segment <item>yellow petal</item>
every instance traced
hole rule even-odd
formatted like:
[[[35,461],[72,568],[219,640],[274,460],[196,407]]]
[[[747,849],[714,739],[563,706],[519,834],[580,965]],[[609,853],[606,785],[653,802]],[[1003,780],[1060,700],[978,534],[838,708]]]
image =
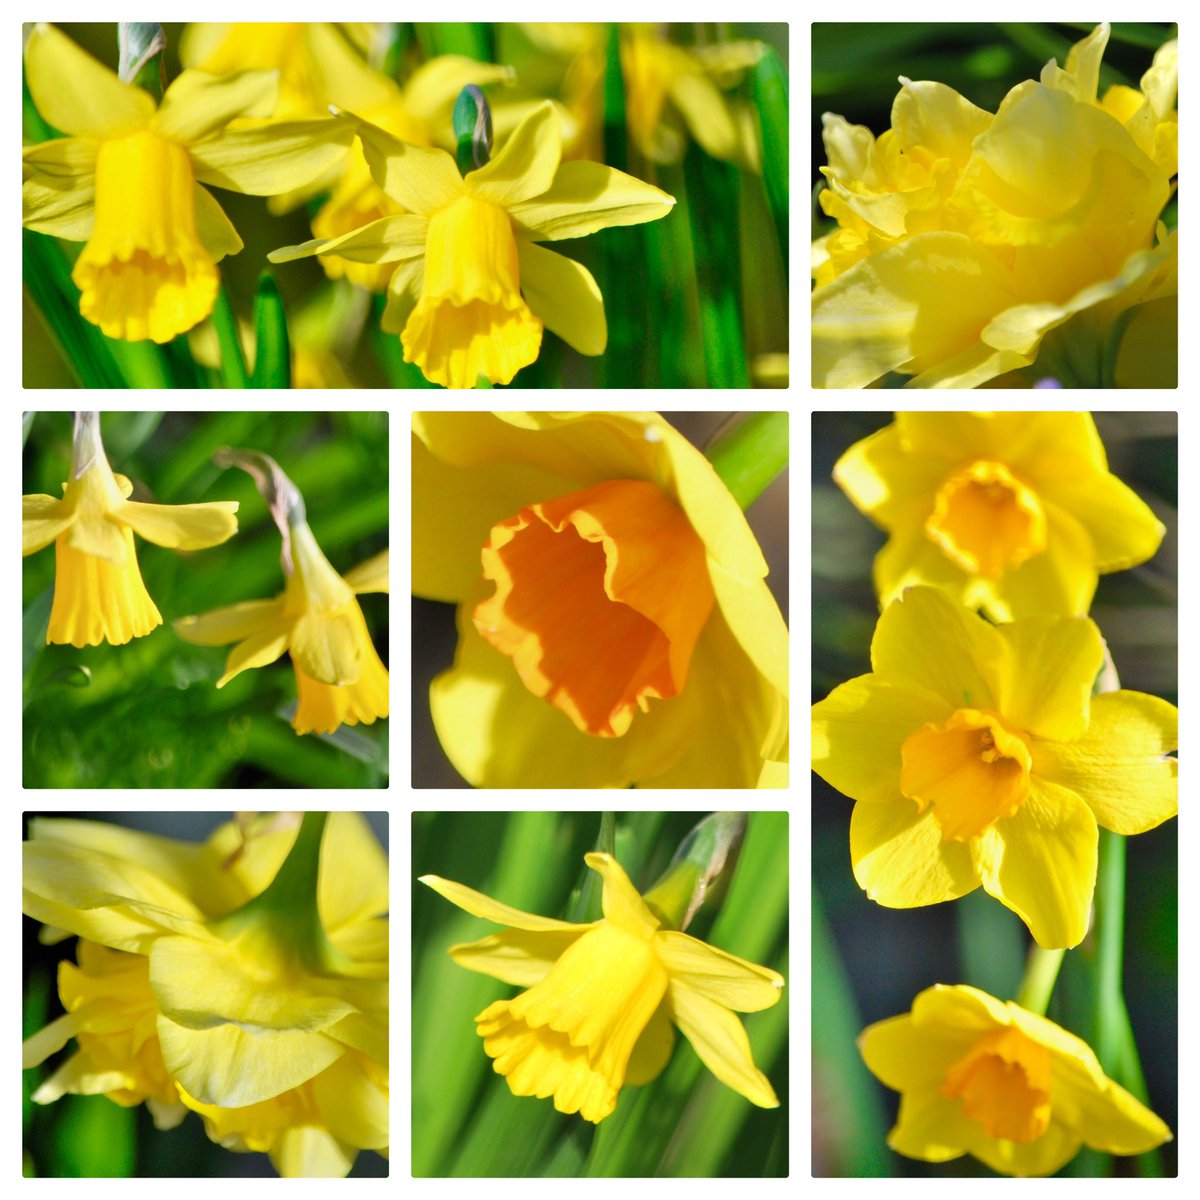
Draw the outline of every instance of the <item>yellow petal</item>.
[[[214,610],[202,616],[183,617],[173,622],[174,631],[184,640],[199,645],[217,646],[243,640],[269,627],[282,625],[283,603],[282,597],[270,600],[247,601]]]
[[[78,511],[72,506],[67,506],[63,501],[44,494],[22,496],[22,556],[34,553],[48,545],[71,526],[78,518]]]
[[[560,162],[562,141],[559,118],[552,104],[547,102],[529,114],[513,132],[496,155],[484,166],[469,173],[465,181],[467,192],[482,201],[503,208],[508,208],[543,194],[552,186]]]
[[[518,246],[522,292],[532,312],[553,332],[582,354],[597,355],[604,353],[607,342],[607,328],[602,295],[594,278],[584,266],[565,256],[548,251],[530,242],[520,240]]]
[[[1087,932],[1090,907],[1096,879],[1098,838],[1096,819],[1083,800],[1067,788],[1033,776],[1028,797],[1014,816],[997,823],[970,844],[974,863],[985,890],[1021,917],[1040,946],[1050,949],[1078,946]]]
[[[241,130],[227,130],[189,148],[197,179],[201,182],[252,195],[276,195],[309,183],[342,161],[354,139],[355,124],[345,116],[308,121],[279,122]]]
[[[297,733],[333,733],[340,724],[371,724],[378,718],[387,717],[389,710],[389,676],[372,644],[366,640],[356,682],[332,685],[311,679],[294,659],[298,704],[293,726]]]
[[[96,143],[88,139],[64,137],[27,147],[23,151],[22,222],[29,229],[75,241],[87,240],[94,226]]]
[[[518,228],[534,241],[556,240],[583,236],[604,228],[642,223],[667,216],[675,202],[674,198],[661,190],[613,168],[594,162],[575,161],[562,164],[548,189],[532,198],[511,205],[508,210]]]
[[[126,501],[115,515],[142,537],[158,545],[185,551],[209,548],[227,540],[237,532],[237,502],[212,502],[183,505],[169,505]]]
[[[1157,551],[1166,529],[1146,504],[1126,485],[1111,474],[1090,473],[1070,480],[1058,479],[1048,481],[1040,489],[1046,497],[1073,512],[1083,525],[1092,541],[1094,562],[1101,573],[1127,569],[1151,558]]]
[[[465,886],[434,875],[425,875],[418,879],[449,901],[474,916],[516,929],[533,933],[555,932],[577,934],[590,927],[522,912]]]
[[[393,199],[409,212],[429,218],[464,194],[464,184],[452,157],[442,149],[413,146],[366,121],[359,121],[358,132],[366,159],[376,183]]]
[[[381,327],[386,333],[401,334],[418,300],[423,283],[424,267],[423,258],[418,257],[400,262],[395,269],[387,286],[387,302],[381,321]]]
[[[1146,832],[1178,813],[1177,761],[1168,754],[1177,748],[1177,710],[1165,700],[1135,692],[1121,691],[1091,698],[1091,717],[1086,732],[1077,740],[1034,742],[1035,771],[1040,777],[1072,791],[1087,803],[1101,826],[1126,836]]]
[[[608,854],[590,853],[585,855],[585,863],[600,875],[603,881],[602,906],[606,921],[626,931],[644,938],[651,936],[658,928],[659,922],[632,884],[627,875],[615,858]]]
[[[269,665],[277,660],[288,647],[289,632],[286,628],[272,624],[251,635],[234,647],[227,659],[224,673],[216,684],[219,689],[243,671]]]
[[[101,139],[120,136],[146,127],[155,112],[154,100],[144,89],[124,83],[112,72],[51,25],[38,24],[30,36],[25,52],[26,80],[38,111],[49,124],[73,136]]]
[[[221,130],[236,117],[269,117],[275,108],[278,91],[278,74],[271,71],[245,71],[235,74],[213,75],[203,71],[185,70],[173,80],[165,92],[153,125],[162,136],[185,145],[198,142]]]
[[[812,766],[818,775],[851,799],[871,803],[885,803],[900,799],[901,748],[907,738],[925,723],[940,721],[950,714],[945,699],[913,686],[904,686],[867,674],[840,685],[812,709]]]
[[[697,992],[681,981],[671,978],[668,992],[672,1018],[706,1067],[722,1082],[759,1107],[776,1108],[779,1102],[767,1077],[755,1065],[749,1040],[741,1021],[729,1009]]]
[[[562,954],[581,934],[587,925],[564,930],[543,930],[532,932],[522,929],[510,929],[475,942],[451,946],[449,953],[456,963],[464,968],[497,978],[512,985],[527,988],[541,981]]]
[[[214,263],[229,255],[238,253],[244,246],[241,238],[215,198],[203,187],[196,183],[193,192],[195,207],[196,233],[208,256]]]
[[[711,79],[699,72],[689,72],[675,77],[669,88],[670,96],[682,114],[692,135],[708,154],[719,159],[734,162],[745,156],[737,124],[730,110],[730,102]]]
[[[122,645],[134,638],[148,634],[163,620],[145,588],[137,563],[132,533],[129,529],[104,522],[105,526],[115,532],[125,556],[120,564],[74,548],[69,542],[69,537],[81,527],[77,523],[56,546],[56,573],[54,599],[47,634],[47,642],[81,647],[106,641],[113,645]]]
[[[374,592],[389,592],[389,551],[386,549],[355,567],[344,576],[345,583],[358,594]]]
[[[756,1012],[772,1007],[781,997],[784,979],[778,972],[737,957],[688,935],[672,930],[664,929],[657,932],[655,939],[657,951],[672,978],[698,994],[726,1008],[741,1012]]]
[[[317,254],[336,254],[355,262],[376,263],[394,262],[416,257],[424,253],[429,221],[425,218],[410,213],[383,217],[366,225],[335,238],[315,239],[296,246],[286,247],[271,252],[267,257],[273,262],[285,262]]]
[[[945,840],[931,812],[921,813],[914,802],[905,798],[892,803],[856,804],[851,816],[850,837],[851,858],[856,880],[871,899],[890,909],[916,907],[955,899],[976,889],[980,882],[966,843]]]
[[[988,1026],[981,1022],[979,1026],[961,1021],[941,1023],[916,1018],[918,999],[914,1004],[914,1012],[879,1021],[864,1029],[857,1040],[858,1047],[868,1068],[886,1085],[896,1091],[911,1091],[935,1089],[940,1085],[949,1067],[963,1056]]]
[[[948,86],[935,82],[902,80],[902,88],[892,105],[891,124],[903,144],[912,147],[922,147],[938,157],[948,159],[961,171],[971,156],[974,140],[990,126],[994,116],[975,105]],[[860,169],[838,172],[860,179],[864,171]]]

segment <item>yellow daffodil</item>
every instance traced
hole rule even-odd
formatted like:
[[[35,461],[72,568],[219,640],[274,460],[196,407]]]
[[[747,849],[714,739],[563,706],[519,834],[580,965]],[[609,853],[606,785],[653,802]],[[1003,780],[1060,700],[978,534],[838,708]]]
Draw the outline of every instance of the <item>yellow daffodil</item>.
[[[71,468],[62,499],[40,494],[23,496],[22,555],[33,554],[53,542],[56,554],[56,583],[46,642],[84,647],[106,641],[117,646],[149,633],[163,621],[142,580],[133,539],[134,532],[155,544],[179,550],[196,550],[218,545],[236,533],[238,502],[224,501],[184,505],[165,505],[129,500],[134,487],[127,477],[112,472],[101,441],[99,415],[88,411],[76,414]]]
[[[1159,50],[1140,90],[1112,89],[1097,103],[1097,80],[1110,28],[1104,23],[1071,49],[1064,69],[1049,61],[1037,81],[1024,81],[1009,92],[993,116],[941,83],[905,79],[892,109],[892,128],[880,137],[835,115],[825,114],[826,182],[819,202],[839,228],[813,245],[813,383],[820,387],[865,387],[893,370],[913,377],[912,387],[973,387],[1034,362],[1046,335],[1061,330],[1044,374],[1065,374],[1072,363],[1079,378],[1058,380],[1071,385],[1110,383],[1129,321],[1175,336],[1177,242],[1159,221],[1176,173],[1177,45],[1172,41]],[[1138,332],[1139,343],[1151,339],[1150,328]],[[1162,371],[1139,385],[1160,382]]]
[[[834,478],[856,506],[890,535],[874,563],[874,577],[881,604],[886,605],[911,584],[933,584],[999,620],[1038,614],[1074,615],[1087,613],[1100,575],[1132,567],[1154,556],[1166,531],[1144,502],[1108,470],[1105,452],[1091,415],[1079,412],[1011,413],[953,413],[898,413],[894,423],[852,446],[835,465]]]
[[[342,577],[329,564],[304,518],[302,505],[289,516],[291,570],[283,593],[274,599],[240,602],[200,616],[189,616],[173,622],[176,633],[186,641],[207,647],[239,642],[230,653],[218,689],[245,670],[269,665],[289,651],[296,677],[298,704],[292,724],[297,733],[331,733],[343,724],[371,723],[388,715],[389,676],[373,645],[356,595],[388,591],[388,554],[385,550]]]
[[[576,924],[521,912],[462,885],[428,874],[421,881],[463,910],[508,928],[478,942],[453,946],[449,952],[459,965],[527,989],[515,998],[492,1003],[475,1018],[485,1050],[515,1096],[553,1097],[555,1109],[598,1123],[614,1111],[621,1087],[648,1084],[667,1067],[678,1027],[715,1077],[761,1108],[779,1105],[769,1081],[755,1065],[745,1031],[734,1012],[756,1012],[776,1004],[785,981],[777,972],[745,961],[665,925],[638,893],[615,857],[589,852],[584,861],[603,878],[603,919],[589,924]]]
[[[599,163],[561,163],[561,132],[555,108],[547,102],[524,119],[491,162],[463,177],[449,152],[409,145],[365,121],[358,126],[365,156],[377,184],[406,212],[378,220],[340,237],[277,250],[268,256],[277,263],[314,254],[334,253],[354,261],[398,264],[390,282],[383,328],[400,334],[406,361],[416,363],[429,380],[450,387],[474,387],[479,376],[507,385],[519,369],[537,359],[544,325],[581,353],[595,356],[605,351],[607,332],[602,298],[593,277],[581,264],[537,246],[536,242],[579,237],[607,227],[640,223],[666,216],[675,200],[655,187]]]
[[[88,821],[38,819],[23,850],[24,912],[44,924],[43,941],[79,935],[78,966],[63,964],[59,992],[67,1012],[24,1043],[24,1067],[36,1066],[75,1036],[80,1048],[36,1091],[34,1101],[45,1104],[66,1093],[103,1094],[126,1106],[145,1100],[160,1128],[172,1127],[192,1108],[201,1114],[212,1139],[231,1149],[266,1151],[281,1175],[344,1176],[360,1149],[388,1150],[388,891],[386,859],[362,817],[348,812],[284,822],[263,817],[246,832],[225,824],[200,846]]]
[[[261,196],[289,190],[317,176],[346,154],[353,138],[353,125],[340,117],[232,131],[227,126],[238,116],[260,116],[274,108],[277,80],[272,72],[249,72],[223,79],[199,71],[185,72],[170,84],[157,108],[149,93],[120,79],[51,26],[38,25],[26,46],[26,79],[35,104],[46,122],[69,135],[24,149],[23,222],[30,229],[86,244],[71,273],[81,293],[81,314],[112,338],[166,342],[196,325],[213,310],[219,279],[216,262],[242,248],[241,238],[203,183]]]
[[[767,565],[739,507],[706,459],[657,414],[418,413],[413,422],[413,590],[418,596],[459,603],[459,645],[453,667],[432,683],[430,702],[438,737],[457,770],[474,786],[527,787],[753,787],[763,777],[778,786],[787,756],[787,629],[764,580]]]
[[[1022,918],[1039,944],[1048,948],[1075,947],[1086,934],[1097,866],[1098,826],[1129,836],[1154,828],[1177,813],[1177,711],[1157,697],[1126,690],[1091,696],[1104,656],[1104,643],[1089,618],[1035,617],[994,627],[934,588],[913,587],[883,612],[871,645],[872,673],[844,682],[813,708],[813,768],[824,780],[856,801],[850,825],[851,856],[856,880],[872,899],[887,907],[909,908],[958,898],[980,886]]]
[[[858,1045],[868,1068],[887,1086],[901,1093],[898,1121],[888,1136],[888,1145],[901,1155],[932,1162],[947,1162],[969,1153],[999,1173],[1015,1176],[1049,1176],[1071,1160],[1083,1145],[1107,1154],[1140,1155],[1172,1138],[1164,1122],[1105,1074],[1093,1051],[1084,1041],[1049,1020],[970,986],[938,984],[918,994],[909,1013],[878,1022],[863,1030]]]

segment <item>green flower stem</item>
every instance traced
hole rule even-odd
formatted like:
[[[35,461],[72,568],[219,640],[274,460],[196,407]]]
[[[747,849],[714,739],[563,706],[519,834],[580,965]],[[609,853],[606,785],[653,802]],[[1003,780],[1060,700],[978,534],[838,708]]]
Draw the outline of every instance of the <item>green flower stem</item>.
[[[744,511],[789,463],[788,412],[758,412],[749,414],[735,424],[720,431],[705,451],[705,455]]]
[[[1027,1011],[1040,1015],[1045,1015],[1065,953],[1063,949],[1047,950],[1035,944],[1030,949],[1025,972],[1015,1001]]]

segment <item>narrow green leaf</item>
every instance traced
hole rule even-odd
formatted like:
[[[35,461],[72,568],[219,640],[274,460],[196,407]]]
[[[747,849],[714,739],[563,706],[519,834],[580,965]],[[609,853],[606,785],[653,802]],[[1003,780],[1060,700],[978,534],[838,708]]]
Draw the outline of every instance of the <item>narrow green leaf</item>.
[[[260,275],[254,309],[256,337],[255,362],[250,387],[262,389],[285,389],[291,386],[290,347],[285,309],[276,282],[268,271]]]
[[[742,509],[746,510],[789,463],[789,421],[787,412],[758,412],[749,414],[720,430],[715,439],[705,448],[705,455]]]
[[[224,281],[221,282],[212,316],[213,325],[217,336],[220,358],[220,372],[222,384],[226,388],[244,389],[249,386],[249,377],[242,352],[237,323]]]
[[[789,152],[788,82],[781,60],[773,47],[768,46],[756,65],[752,79],[753,95],[757,107],[762,138],[763,164],[763,177],[782,252],[785,269],[788,262]]]

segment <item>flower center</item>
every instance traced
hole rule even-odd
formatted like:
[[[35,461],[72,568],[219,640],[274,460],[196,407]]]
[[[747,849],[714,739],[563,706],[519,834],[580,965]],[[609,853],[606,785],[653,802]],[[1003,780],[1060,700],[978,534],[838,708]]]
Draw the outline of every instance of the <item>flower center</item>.
[[[620,736],[628,731],[637,707],[647,712],[649,699],[677,696],[684,686],[694,646],[715,602],[703,544],[682,512],[652,482],[619,480],[528,507],[494,527],[481,553],[484,577],[497,583],[496,594],[478,605],[472,618],[483,639],[512,659],[524,686],[565,712],[581,731],[597,736]]]
[[[980,459],[950,474],[936,494],[933,512],[926,521],[925,532],[955,562],[968,571],[995,579],[1045,550],[1046,543],[1046,516],[1037,495],[1001,464]]]
[[[948,1070],[940,1089],[942,1096],[961,1099],[965,1113],[983,1127],[989,1136],[1021,1143],[1032,1142],[1044,1134],[1050,1122],[1051,1059],[1049,1050],[1011,1026],[994,1030],[980,1039],[967,1054]]]
[[[994,713],[971,709],[959,709],[946,722],[925,724],[903,742],[900,789],[923,812],[931,808],[946,841],[965,841],[982,833],[996,821],[1013,815],[1028,796],[1032,758],[1025,737],[1010,728]]]
[[[162,343],[193,327],[211,312],[217,292],[218,272],[197,234],[192,164],[184,148],[147,129],[100,143],[96,165],[95,221],[92,235],[71,273],[81,292],[81,313],[110,337],[133,341],[149,339]]]
[[[518,250],[508,212],[465,194],[430,219],[427,233],[421,296],[401,335],[406,361],[416,363],[429,380],[451,387],[473,387],[480,374],[494,383],[508,384],[519,369],[535,360],[541,345],[542,323],[533,314],[520,294]]]

